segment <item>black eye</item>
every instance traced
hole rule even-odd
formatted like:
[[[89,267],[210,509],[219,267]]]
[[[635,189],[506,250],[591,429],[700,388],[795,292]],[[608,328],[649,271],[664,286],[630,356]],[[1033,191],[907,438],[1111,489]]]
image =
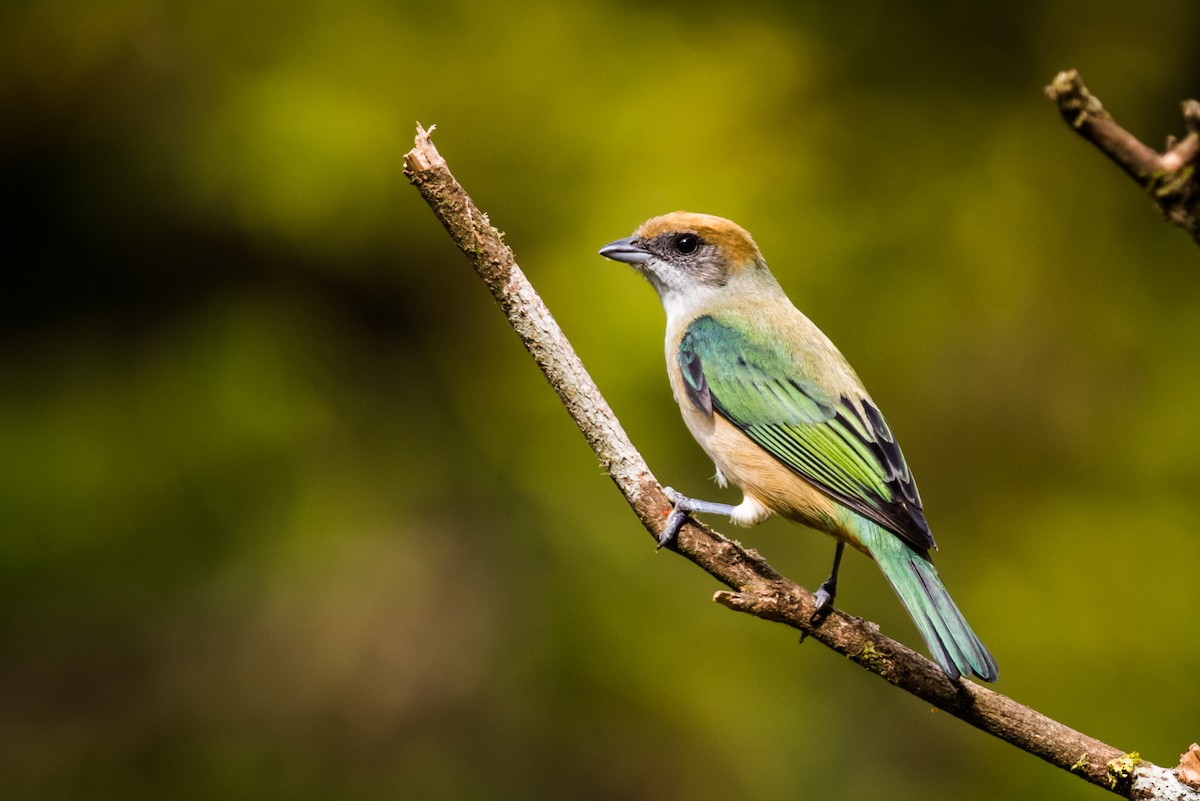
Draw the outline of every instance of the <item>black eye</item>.
[[[699,237],[693,234],[680,234],[675,237],[673,241],[673,246],[680,254],[689,255],[695,252],[701,243]]]

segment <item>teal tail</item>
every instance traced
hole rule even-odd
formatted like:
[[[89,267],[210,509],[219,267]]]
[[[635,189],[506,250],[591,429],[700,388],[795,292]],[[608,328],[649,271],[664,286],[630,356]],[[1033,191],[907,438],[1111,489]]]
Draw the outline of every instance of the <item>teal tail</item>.
[[[928,557],[914,550],[894,535],[864,520],[875,536],[863,537],[863,541],[902,602],[924,639],[931,654],[951,681],[972,674],[987,682],[995,682],[999,673],[995,660],[971,628],[951,598]]]

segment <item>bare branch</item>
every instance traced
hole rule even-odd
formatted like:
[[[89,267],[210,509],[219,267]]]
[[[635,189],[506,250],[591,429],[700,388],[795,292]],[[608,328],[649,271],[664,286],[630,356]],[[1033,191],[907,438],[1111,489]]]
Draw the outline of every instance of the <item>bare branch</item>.
[[[675,550],[734,591],[719,591],[713,599],[728,608],[791,626],[898,687],[967,722],[1092,783],[1128,798],[1168,797],[1188,801],[1200,801],[1200,793],[1181,784],[1172,773],[1072,729],[1005,696],[966,680],[952,683],[932,661],[880,633],[877,625],[836,610],[816,629],[809,622],[816,606],[809,591],[778,574],[757,553],[702,526],[690,522],[680,533]],[[425,130],[418,126],[415,148],[405,156],[405,174],[423,196],[503,308],[512,325],[646,530],[656,536],[671,508],[663,490],[621,426],[546,306],[516,263],[511,249],[453,176]],[[1135,795],[1135,785],[1141,782],[1174,780],[1176,795]]]
[[[1096,97],[1090,93],[1074,69],[1058,74],[1045,90],[1048,97],[1056,103],[1063,118],[1074,130],[1098,148],[1148,192],[1158,209],[1169,222],[1188,231],[1196,242],[1200,245],[1200,175],[1197,171],[1197,155],[1200,150],[1200,101],[1188,100],[1182,104],[1184,124],[1187,132],[1182,140],[1168,139],[1166,150],[1161,154],[1144,144],[1114,121]]]

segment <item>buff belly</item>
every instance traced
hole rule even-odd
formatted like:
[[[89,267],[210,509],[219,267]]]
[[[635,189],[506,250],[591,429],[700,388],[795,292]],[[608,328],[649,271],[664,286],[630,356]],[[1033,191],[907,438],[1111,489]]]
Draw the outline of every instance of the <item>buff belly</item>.
[[[829,534],[862,551],[866,551],[855,532],[846,523],[846,510],[751,440],[741,431],[718,414],[708,415],[697,409],[684,406],[684,419],[691,433],[716,465],[722,483],[728,482],[741,489],[745,497],[743,504],[736,508],[733,521],[742,525],[752,525],[762,521],[772,513]]]

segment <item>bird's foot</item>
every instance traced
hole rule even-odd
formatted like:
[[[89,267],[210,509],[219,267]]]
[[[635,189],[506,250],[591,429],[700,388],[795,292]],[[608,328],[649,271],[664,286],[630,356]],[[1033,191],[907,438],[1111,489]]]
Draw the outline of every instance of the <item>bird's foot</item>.
[[[833,603],[836,596],[836,581],[827,580],[821,584],[814,594],[814,610],[809,622],[815,627],[822,625],[834,608]]]
[[[673,508],[657,538],[657,550],[672,544],[677,540],[679,530],[687,519],[688,509],[686,503],[688,499],[680,494],[670,487],[665,487],[664,492],[673,504]]]
[[[810,624],[818,628],[825,620],[833,609],[833,602],[837,593],[837,583],[841,560],[845,545],[844,541],[838,539],[831,571],[827,579],[822,583],[814,594],[814,612],[810,619]]]
[[[693,512],[730,515],[734,509],[732,505],[705,501],[691,498],[680,493],[669,487],[665,487],[664,492],[673,504],[673,508],[657,538],[659,549],[672,544],[677,540],[678,533],[689,516]]]

